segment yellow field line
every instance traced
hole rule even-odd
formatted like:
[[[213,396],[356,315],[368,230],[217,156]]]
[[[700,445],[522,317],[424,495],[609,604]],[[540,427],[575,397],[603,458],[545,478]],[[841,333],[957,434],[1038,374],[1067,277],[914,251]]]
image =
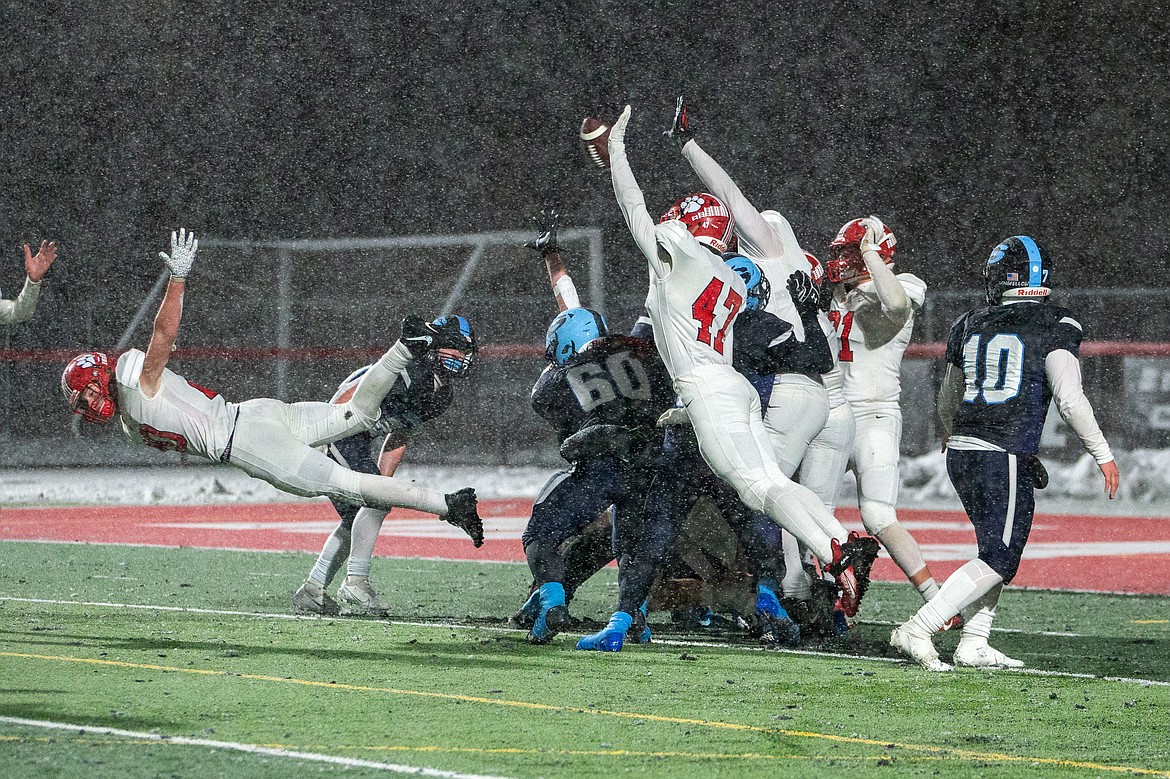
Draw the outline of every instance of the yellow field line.
[[[317,681],[215,670],[186,668],[98,659],[10,652],[0,652],[0,657],[5,657],[85,664],[184,674],[227,677],[292,685],[364,692],[371,692],[493,705],[532,710],[564,712],[712,728],[861,745],[955,756],[974,761],[1030,763],[1052,766],[1170,778],[1170,771],[1111,765],[1065,759],[1022,756],[966,750],[958,748],[896,742],[727,722],[618,711],[584,707],[554,705],[456,694]]]
[[[1170,620],[1166,619],[1149,619],[1145,620],[1131,620],[1131,624],[1142,625],[1167,624],[1170,624]]]

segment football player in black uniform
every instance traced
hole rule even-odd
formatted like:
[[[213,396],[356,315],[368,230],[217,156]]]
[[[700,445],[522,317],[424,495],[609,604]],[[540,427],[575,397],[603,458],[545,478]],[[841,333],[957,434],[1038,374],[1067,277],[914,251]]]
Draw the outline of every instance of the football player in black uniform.
[[[653,577],[654,541],[661,536],[642,527],[642,507],[663,436],[654,426],[659,416],[674,403],[673,385],[652,343],[637,338],[610,335],[601,313],[581,306],[571,278],[565,270],[556,241],[556,213],[547,210],[538,221],[541,233],[530,246],[542,254],[560,309],[545,335],[548,363],[532,390],[532,407],[556,431],[562,455],[573,467],[554,475],[538,496],[522,539],[536,589],[525,609],[536,615],[527,636],[531,643],[546,644],[570,623],[566,600],[564,543],[597,520],[610,506],[614,507],[613,542],[619,561],[619,580],[642,579],[648,566]],[[630,588],[619,582],[619,610],[628,599]],[[639,613],[644,593],[627,614]]]
[[[1033,238],[1017,234],[996,245],[984,267],[988,306],[965,313],[952,326],[946,351],[947,367],[938,399],[938,414],[944,437],[948,474],[976,531],[979,554],[949,577],[938,593],[911,618],[893,631],[890,644],[931,671],[945,671],[952,667],[939,659],[930,637],[955,615],[963,612],[966,623],[953,659],[956,665],[987,668],[1021,667],[1025,664],[989,646],[988,639],[1001,589],[1015,576],[1030,529],[1034,510],[1034,489],[1044,487],[1048,478],[1036,456],[1050,400],[1099,465],[1107,495],[1113,499],[1119,486],[1119,470],[1082,388],[1078,354],[1083,328],[1069,310],[1048,303],[1053,277],[1053,261]]]
[[[453,315],[435,319],[433,325],[459,334],[452,340],[464,343],[463,349],[444,349],[410,362],[381,404],[379,419],[370,429],[329,444],[328,455],[342,466],[359,472],[392,476],[401,461],[411,437],[423,422],[436,418],[450,407],[454,396],[453,379],[465,377],[472,367],[478,346],[474,331],[465,317]],[[292,597],[294,613],[336,614],[346,612],[382,617],[389,608],[369,582],[370,565],[376,540],[387,512],[333,500],[333,504],[342,521],[327,539],[311,573]],[[346,401],[369,366],[355,371],[340,384],[331,402],[338,403]],[[327,588],[348,557],[347,577],[337,592],[341,605],[327,594]],[[477,547],[483,543],[482,524],[474,521],[470,526],[460,525],[471,537]],[[382,441],[376,460],[372,453],[373,444]]]

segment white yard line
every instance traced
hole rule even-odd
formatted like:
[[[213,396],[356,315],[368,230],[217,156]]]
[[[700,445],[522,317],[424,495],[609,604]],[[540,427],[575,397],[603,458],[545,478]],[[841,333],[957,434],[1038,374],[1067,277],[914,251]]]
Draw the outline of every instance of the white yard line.
[[[130,731],[105,727],[0,716],[0,723],[57,730],[73,731],[81,735],[93,734],[108,735],[173,744],[204,747],[323,763],[329,763],[349,767],[371,768],[392,772],[450,779],[505,779],[489,775],[467,774],[423,767],[380,762],[242,743],[164,735],[156,733]]]
[[[338,616],[333,617],[208,609],[159,605],[77,601],[0,596],[0,602],[9,602],[79,606],[94,608],[126,609],[287,620],[340,620],[408,627],[478,630],[502,633],[523,633],[517,629],[498,626],[440,622],[376,620]],[[814,657],[843,659],[853,661],[869,661],[899,664],[907,662],[899,658],[881,657],[843,653],[785,648],[769,649],[759,646],[696,640],[654,638],[652,643],[656,645],[757,652],[773,652]],[[1098,675],[1024,668],[1020,669],[995,669],[1000,673],[1107,681],[1148,686],[1170,687],[1170,681]],[[1021,630],[993,628],[995,632],[1060,637],[1089,637],[1082,634],[1055,632],[1043,632],[1033,633]],[[891,622],[866,621],[866,624],[887,625],[898,624]],[[583,636],[584,634],[564,632],[564,636]]]

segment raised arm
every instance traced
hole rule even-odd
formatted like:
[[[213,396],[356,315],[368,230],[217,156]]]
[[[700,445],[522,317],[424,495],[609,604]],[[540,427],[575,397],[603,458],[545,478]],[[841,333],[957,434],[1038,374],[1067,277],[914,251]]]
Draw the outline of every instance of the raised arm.
[[[740,251],[754,258],[778,258],[783,256],[785,246],[756,208],[743,194],[738,186],[718,163],[700,147],[694,137],[683,96],[679,96],[672,128],[666,133],[678,146],[707,191],[723,202],[728,208],[736,224],[736,233],[740,242]]]
[[[559,215],[554,208],[545,208],[535,220],[538,227],[538,237],[524,246],[539,252],[544,262],[553,291],[560,311],[581,306],[572,278],[568,273],[560,253],[557,241],[557,222]]]
[[[672,260],[670,255],[657,244],[655,225],[646,208],[643,195],[630,167],[625,150],[624,135],[632,111],[628,104],[611,129],[608,144],[611,178],[616,198],[632,236],[648,262],[653,272],[660,277],[669,276]]]
[[[42,241],[37,254],[33,255],[29,244],[24,244],[23,248],[25,257],[26,281],[20,293],[15,300],[0,300],[0,324],[16,324],[31,320],[40,293],[41,283],[49,268],[56,259],[57,245],[52,241]]]
[[[186,278],[193,265],[199,243],[193,234],[181,229],[171,234],[171,253],[160,252],[160,257],[170,270],[171,277],[153,324],[152,336],[146,352],[140,379],[140,388],[147,397],[153,397],[160,387],[162,376],[178,336],[181,320]]]
[[[865,234],[860,243],[861,256],[872,281],[872,287],[858,290],[867,298],[868,303],[859,307],[857,315],[866,334],[867,345],[874,349],[893,339],[909,319],[912,313],[912,302],[891,267],[885,263],[878,251],[877,243],[885,228],[877,217],[869,217],[862,221],[866,226]]]

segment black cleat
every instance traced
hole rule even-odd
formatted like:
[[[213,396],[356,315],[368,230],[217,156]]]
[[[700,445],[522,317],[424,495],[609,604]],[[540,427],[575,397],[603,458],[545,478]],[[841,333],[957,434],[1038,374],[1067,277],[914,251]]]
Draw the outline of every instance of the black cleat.
[[[482,547],[484,540],[482,521],[477,512],[477,501],[475,492],[473,488],[465,488],[453,493],[445,495],[448,511],[441,519],[465,531],[471,538],[475,547]]]

